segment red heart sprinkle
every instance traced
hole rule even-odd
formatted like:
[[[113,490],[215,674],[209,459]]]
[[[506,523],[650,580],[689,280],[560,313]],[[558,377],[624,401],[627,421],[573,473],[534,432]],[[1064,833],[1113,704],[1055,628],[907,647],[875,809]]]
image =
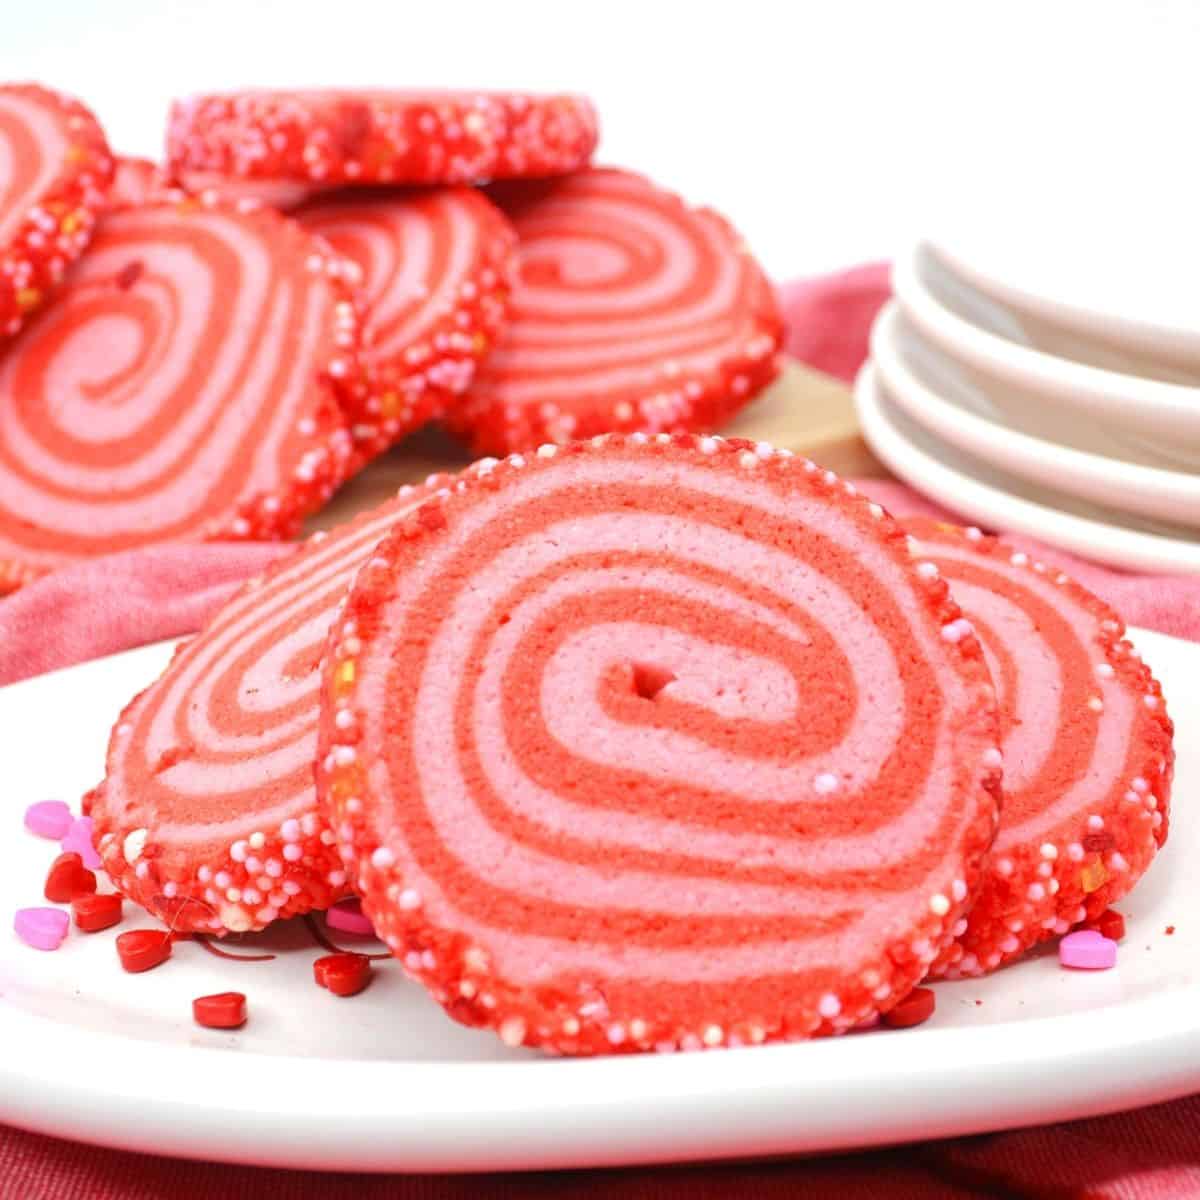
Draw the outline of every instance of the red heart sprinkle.
[[[138,929],[123,933],[116,938],[117,951],[123,968],[130,973],[140,973],[156,967],[169,958],[172,951],[172,941],[169,932],[155,929]]]
[[[1119,941],[1123,939],[1126,931],[1123,915],[1112,909],[1107,909],[1096,918],[1086,924],[1085,928],[1097,931],[1103,936],[1113,941]]]
[[[917,987],[893,1008],[882,1015],[881,1019],[884,1024],[892,1028],[906,1028],[920,1024],[929,1019],[935,1011],[936,997],[932,989]]]
[[[76,926],[82,931],[95,932],[115,925],[122,919],[123,913],[122,897],[117,893],[110,894],[78,894],[71,899],[71,906]]]
[[[371,976],[371,962],[365,955],[346,952],[324,956],[314,961],[314,978],[318,985],[327,989],[339,996],[350,996],[362,991],[367,985]]]
[[[59,855],[53,862],[47,875],[44,887],[45,898],[55,903],[68,903],[78,895],[94,893],[97,885],[95,874],[83,866],[82,858],[78,853],[66,852]]]
[[[246,1022],[247,1016],[245,995],[238,992],[226,992],[199,997],[193,1000],[193,1017],[199,1025],[211,1028],[226,1029],[238,1028]]]

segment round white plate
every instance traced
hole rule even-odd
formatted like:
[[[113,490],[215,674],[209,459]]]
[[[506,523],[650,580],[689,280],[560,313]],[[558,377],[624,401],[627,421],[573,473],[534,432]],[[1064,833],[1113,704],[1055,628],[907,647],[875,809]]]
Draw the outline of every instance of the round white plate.
[[[1200,574],[1200,541],[1086,503],[1016,479],[963,454],[931,435],[905,414],[879,384],[874,367],[870,363],[860,372],[855,389],[856,407],[863,435],[873,451],[896,475],[948,507],[989,528],[1025,534],[1102,563],[1147,572]]]
[[[1034,404],[1016,412],[1002,400],[997,402],[965,371],[921,337],[903,315],[894,301],[882,311],[871,332],[871,357],[889,396],[915,421],[953,446],[1025,479],[1101,505],[1194,528],[1200,526],[1200,475],[1122,460],[1122,447],[1084,423],[1074,422],[1061,436],[1078,438],[1109,453],[1097,453],[1045,439],[1040,423],[1043,407]],[[1030,433],[1012,425],[1022,419],[1030,425]]]
[[[938,1011],[926,1026],[903,1031],[878,1031],[810,1044],[572,1061],[507,1050],[494,1036],[455,1025],[388,961],[362,995],[339,1000],[311,981],[312,947],[298,922],[252,943],[279,951],[273,962],[236,964],[212,957],[193,943],[179,943],[170,962],[142,976],[125,975],[116,962],[113,931],[71,936],[57,953],[39,953],[0,933],[0,1120],[43,1131],[125,1148],[206,1159],[329,1169],[436,1171],[600,1165],[821,1151],[1001,1128],[1115,1110],[1187,1093],[1200,1087],[1200,919],[1200,809],[1182,805],[1168,846],[1124,909],[1130,930],[1116,970],[1092,975],[1063,971],[1052,955],[1030,959],[987,980],[937,985]],[[123,703],[164,667],[171,649],[165,643],[0,689],[0,725],[6,735],[6,786],[0,794],[0,893],[5,911],[39,902],[41,881],[56,848],[22,831],[21,812],[35,798],[76,796],[99,776],[109,724]],[[1145,633],[1137,641],[1161,679],[1180,733],[1176,793],[1186,799],[1200,784],[1200,647]],[[250,1022],[234,1034],[199,1029],[189,1019],[193,996],[236,989],[249,996]],[[141,924],[131,912],[123,929]]]
[[[1034,348],[1020,322],[992,301],[969,288],[940,265],[928,247],[921,245],[897,259],[893,271],[893,287],[901,309],[929,341],[988,380],[1105,427],[1152,445],[1161,455],[1184,461],[1200,460],[1200,388],[1112,370]]]
[[[988,222],[986,227],[951,218],[935,240],[939,256],[979,290],[1009,306],[1092,339],[1126,347],[1140,354],[1195,368],[1200,362],[1200,316],[1194,296],[1200,261],[1195,242],[1194,195],[1156,196],[1143,214],[1106,210],[1102,196],[1072,196],[1063,207],[1039,190],[1035,210]]]

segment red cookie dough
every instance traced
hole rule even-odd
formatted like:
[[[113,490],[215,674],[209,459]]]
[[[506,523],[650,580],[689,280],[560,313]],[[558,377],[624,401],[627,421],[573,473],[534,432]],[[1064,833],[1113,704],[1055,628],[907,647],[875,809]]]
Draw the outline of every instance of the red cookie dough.
[[[731,226],[711,209],[693,209],[643,177],[616,169],[590,169],[562,180],[495,189],[519,236],[519,273],[505,334],[481,368],[466,400],[450,414],[452,428],[479,453],[501,453],[613,431],[705,431],[717,429],[777,376],[784,325],[772,287]]]
[[[367,370],[366,383],[347,409],[358,446],[368,454],[381,451],[456,402],[469,386],[478,364],[500,333],[515,269],[516,234],[504,214],[481,193],[464,187],[405,191],[340,191],[315,199],[292,214],[307,230],[326,239],[337,252],[360,267],[365,304],[364,359]]]
[[[534,178],[576,171],[587,163],[599,137],[592,103],[580,96],[467,91],[369,90],[311,90],[198,95],[172,104],[167,144],[171,172],[180,178],[193,171],[212,172],[241,179],[309,181],[320,184],[472,184],[491,179]]]
[[[102,130],[93,115],[78,102],[34,84],[0,85],[0,337],[13,335],[60,281],[68,265],[80,256],[90,240],[98,212],[103,208],[113,172],[113,160]]]
[[[396,525],[358,576],[326,651],[317,782],[321,800],[379,936],[456,1020],[495,1029],[503,1040],[574,1054],[743,1044],[842,1032],[891,1007],[921,978],[965,911],[996,825],[998,782],[994,696],[977,641],[945,637],[962,617],[942,588],[916,573],[901,529],[834,475],[766,445],[707,437],[618,435],[480,463]]]
[[[339,259],[294,223],[266,210],[250,214],[185,200],[111,211],[101,220],[87,255],[71,270],[54,303],[34,319],[0,360],[0,591],[79,559],[166,541],[288,537],[343,482],[353,449],[337,395],[339,386],[353,387],[358,366],[358,318]]]
[[[317,740],[319,660],[331,621],[355,573],[393,523],[433,490],[429,484],[404,490],[395,499],[328,534],[319,534],[241,591],[201,632],[178,651],[164,675],[125,709],[110,739],[105,783],[90,794],[90,811],[103,864],[116,888],[178,930],[222,933],[261,929],[275,920],[326,907],[347,893],[347,875],[326,825],[318,819],[313,774]]]
[[[1073,924],[1094,919],[1135,885],[1166,838],[1173,764],[1172,727],[1159,685],[1124,636],[1124,624],[1109,607],[1067,576],[980,532],[918,518],[904,522],[914,538],[919,571],[931,580],[944,579],[983,646],[999,696],[1004,779],[1001,822],[979,898],[952,945],[934,964],[933,976],[978,976],[1014,959],[1031,946],[1065,933]]]

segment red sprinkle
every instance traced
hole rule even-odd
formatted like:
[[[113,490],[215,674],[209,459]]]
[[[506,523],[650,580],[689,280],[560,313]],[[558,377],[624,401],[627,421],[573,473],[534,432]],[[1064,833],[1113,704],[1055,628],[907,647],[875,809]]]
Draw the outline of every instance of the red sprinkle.
[[[929,988],[917,987],[888,1012],[882,1014],[882,1022],[890,1028],[906,1028],[921,1024],[930,1018],[935,1011],[936,1001],[935,993]]]
[[[314,977],[317,984],[339,996],[350,996],[362,991],[370,981],[372,970],[370,961],[367,956],[348,952],[344,952],[325,956],[314,961]]]
[[[87,932],[94,932],[108,928],[120,922],[123,916],[123,900],[119,894],[85,894],[76,894],[71,900],[72,912],[76,926],[81,930]]]
[[[1092,921],[1088,922],[1085,928],[1099,932],[1103,936],[1114,941],[1119,941],[1123,939],[1126,933],[1123,915],[1112,909],[1107,909]]]
[[[200,997],[193,1000],[192,1006],[194,1019],[199,1025],[211,1028],[230,1029],[241,1027],[247,1021],[246,996],[239,992],[225,992]]]
[[[84,867],[81,856],[74,852],[66,852],[59,855],[53,862],[47,875],[44,887],[45,899],[55,903],[69,903],[78,895],[95,893],[97,885],[96,876],[92,871]]]
[[[168,959],[172,952],[172,940],[169,932],[155,929],[139,929],[125,932],[116,938],[117,951],[123,968],[130,973],[139,973],[152,969]]]
[[[1165,934],[1169,936],[1174,935],[1175,931],[1175,925],[1168,925],[1165,929]]]

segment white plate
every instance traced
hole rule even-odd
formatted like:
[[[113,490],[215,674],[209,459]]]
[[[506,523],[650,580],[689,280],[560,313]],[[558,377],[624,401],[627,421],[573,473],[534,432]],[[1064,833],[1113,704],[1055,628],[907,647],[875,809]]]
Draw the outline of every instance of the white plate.
[[[934,239],[936,253],[952,269],[981,292],[1014,309],[1094,341],[1126,348],[1135,354],[1194,369],[1200,366],[1200,317],[1195,304],[1195,274],[1200,267],[1194,247],[1194,214],[1179,229],[1161,229],[1161,213],[1145,214],[1143,220],[1131,214],[1099,231],[1089,221],[1085,206],[1077,206],[1069,224],[1031,236],[1029,226],[1021,221],[991,222],[987,230],[959,230]]]
[[[1134,570],[1163,573],[1200,574],[1200,541],[1163,531],[1166,527],[1156,527],[1016,479],[963,454],[939,441],[905,415],[880,386],[870,363],[860,372],[855,389],[856,407],[863,435],[873,451],[895,474],[938,501],[986,527],[1025,534],[1099,562]]]
[[[1183,805],[1165,852],[1124,910],[1131,930],[1116,970],[1092,975],[1064,972],[1053,956],[1030,959],[987,980],[938,985],[938,1012],[927,1026],[904,1031],[879,1031],[816,1043],[689,1054],[566,1061],[506,1049],[494,1036],[455,1025],[389,962],[366,993],[342,1001],[311,982],[312,949],[298,924],[255,940],[281,952],[274,962],[234,965],[181,942],[169,963],[143,976],[122,974],[113,947],[115,930],[70,937],[58,953],[39,953],[0,933],[0,1120],[67,1137],[158,1153],[294,1167],[429,1171],[598,1165],[819,1151],[994,1129],[1119,1109],[1186,1093],[1200,1087],[1200,880],[1200,809]],[[110,721],[123,703],[166,664],[170,647],[158,645],[0,689],[0,728],[5,731],[6,786],[0,796],[3,910],[38,903],[41,881],[55,848],[19,828],[26,803],[49,796],[73,797],[97,778]],[[1160,676],[1180,732],[1176,793],[1186,799],[1200,784],[1200,647],[1145,633],[1138,642]],[[203,1031],[189,1020],[192,997],[233,988],[248,994],[252,1016],[241,1033]]]
[[[1020,323],[993,302],[968,287],[942,267],[926,245],[898,258],[893,269],[893,287],[900,306],[922,334],[947,354],[990,380],[1118,432],[1152,443],[1160,452],[1188,462],[1200,459],[1200,387],[1147,378],[1065,358],[1033,347]]]
[[[993,398],[971,375],[921,337],[892,301],[881,313],[871,332],[871,357],[889,396],[915,421],[950,444],[1021,477],[1092,502],[1147,517],[1194,527],[1200,526],[1200,475],[1122,460],[1123,448],[1089,425],[1076,421],[1061,436],[1079,438],[1104,453],[1097,453],[1044,439],[1049,430],[1043,428],[1044,406],[1016,407]],[[1022,420],[1032,425],[1029,433],[1011,425]]]

